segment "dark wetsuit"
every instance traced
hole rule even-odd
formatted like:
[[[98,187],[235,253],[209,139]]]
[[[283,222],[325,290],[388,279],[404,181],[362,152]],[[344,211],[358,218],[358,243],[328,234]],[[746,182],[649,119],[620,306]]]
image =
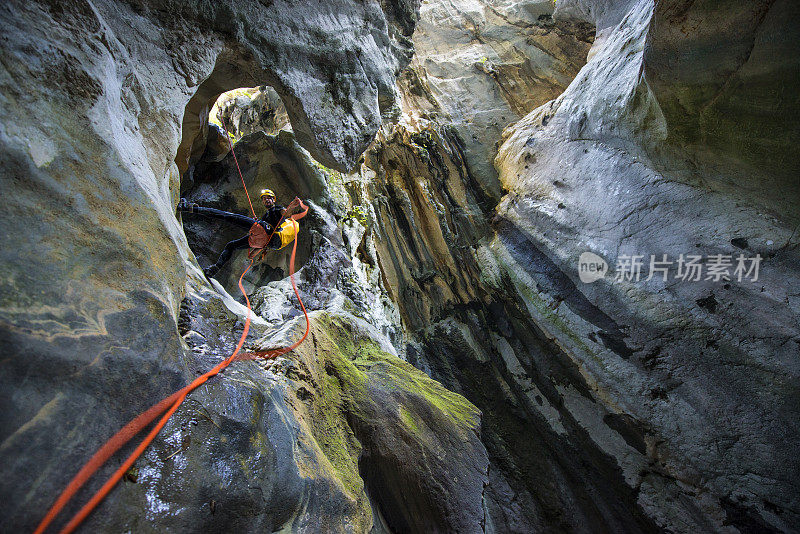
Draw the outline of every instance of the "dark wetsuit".
[[[195,207],[184,211],[223,220],[240,227],[249,230],[256,221],[251,217],[206,207]],[[239,238],[228,242],[215,263],[204,270],[208,276],[212,276],[229,260],[235,250],[249,248],[249,233]],[[273,206],[257,221],[266,229],[267,235],[271,233],[275,225],[279,223],[285,208],[281,206]],[[281,245],[281,239],[277,232],[272,238],[268,246],[273,249],[279,249]]]

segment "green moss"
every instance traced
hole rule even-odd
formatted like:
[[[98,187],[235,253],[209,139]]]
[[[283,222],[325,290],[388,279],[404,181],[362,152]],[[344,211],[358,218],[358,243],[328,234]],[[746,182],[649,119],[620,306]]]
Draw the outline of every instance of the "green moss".
[[[382,366],[381,370],[387,373],[390,378],[404,390],[421,397],[429,404],[437,408],[443,415],[457,426],[467,428],[475,427],[479,424],[480,411],[462,396],[447,390],[443,386],[409,364],[391,356],[386,355],[390,358],[394,358],[395,362],[385,361],[390,365]]]
[[[479,424],[480,411],[463,398],[447,390],[414,367],[381,349],[380,345],[357,328],[345,317],[319,313],[314,318],[313,347],[313,384],[316,392],[308,408],[308,421],[314,440],[324,454],[323,467],[342,484],[345,492],[352,497],[360,525],[354,531],[366,531],[372,520],[371,510],[360,474],[359,465],[362,449],[361,438],[367,447],[385,447],[389,443],[401,443],[415,450],[433,451],[442,445],[438,435],[463,436],[466,440]],[[380,437],[374,434],[375,425],[381,425]]]
[[[420,434],[421,432],[420,426],[416,420],[415,415],[404,406],[400,404],[399,411],[400,419],[407,428],[412,432],[416,434]]]
[[[338,362],[336,370],[345,372],[346,382],[356,386],[354,392],[358,392],[358,396],[350,396],[355,401],[369,401],[365,398],[368,381],[379,381],[384,385],[424,399],[426,403],[438,409],[440,413],[459,427],[473,428],[479,424],[480,411],[462,396],[450,391],[408,363],[382,350],[376,342],[369,338],[361,336],[357,338],[348,325],[339,319],[326,316],[321,321],[327,333],[331,335],[340,352],[336,357]]]
[[[363,492],[363,483],[358,470],[358,458],[361,452],[361,446],[348,425],[345,413],[348,402],[346,396],[355,394],[365,388],[366,376],[338,354],[325,354],[326,361],[324,363],[326,372],[322,377],[319,394],[312,405],[312,429],[315,439],[348,493],[356,500]]]
[[[350,204],[349,197],[344,185],[346,175],[338,171],[331,169],[312,159],[312,164],[321,171],[325,178],[325,182],[328,187],[331,197],[340,213],[346,210]]]
[[[366,210],[363,206],[358,205],[353,207],[347,212],[346,219],[349,218],[354,219],[367,229],[369,222],[368,214]]]
[[[343,389],[336,377],[326,374],[322,385],[323,393],[315,404],[312,413],[315,438],[325,456],[331,464],[338,478],[352,498],[356,499],[361,496],[363,489],[363,483],[358,470],[358,459],[362,447],[348,426],[344,417],[342,403]]]

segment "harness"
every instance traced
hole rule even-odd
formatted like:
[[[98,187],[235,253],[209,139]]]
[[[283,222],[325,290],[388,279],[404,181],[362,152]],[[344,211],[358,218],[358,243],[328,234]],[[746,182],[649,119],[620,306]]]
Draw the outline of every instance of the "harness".
[[[281,250],[294,241],[299,231],[299,225],[297,221],[302,218],[307,214],[309,207],[300,200],[299,205],[304,210],[288,219],[285,218],[286,209],[283,214],[278,224],[273,228],[272,232],[268,235],[265,228],[257,221],[250,227],[248,241],[250,248],[248,252],[248,258],[255,262],[262,260],[268,249],[268,245],[276,233],[280,236],[281,242],[281,246],[276,250]]]

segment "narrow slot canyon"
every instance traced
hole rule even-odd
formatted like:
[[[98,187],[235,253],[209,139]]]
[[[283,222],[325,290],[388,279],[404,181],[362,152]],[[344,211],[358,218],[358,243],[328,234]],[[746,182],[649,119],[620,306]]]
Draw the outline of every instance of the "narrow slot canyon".
[[[169,2],[161,0],[32,1],[3,5],[0,74],[0,164],[3,174],[3,276],[0,282],[0,396],[1,532],[340,532],[357,533],[702,532],[794,532],[800,529],[800,387],[800,167],[795,156],[800,136],[800,62],[793,45],[800,36],[800,8],[785,0],[747,3],[676,0],[370,0]],[[156,424],[127,429],[156,407],[167,415],[152,441],[85,517],[81,511]],[[249,268],[247,230],[257,219],[277,236]],[[296,197],[307,211],[292,235],[283,211]],[[128,441],[112,454],[100,448],[120,430]],[[176,391],[201,381],[178,405]],[[81,465],[97,469],[83,484]]]

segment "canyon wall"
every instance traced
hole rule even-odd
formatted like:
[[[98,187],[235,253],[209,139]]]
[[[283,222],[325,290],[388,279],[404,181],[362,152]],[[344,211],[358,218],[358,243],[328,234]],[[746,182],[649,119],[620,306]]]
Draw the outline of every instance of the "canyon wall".
[[[4,531],[32,530],[75,471],[106,438],[137,414],[217,363],[232,350],[245,322],[236,282],[245,261],[242,251],[211,281],[200,272],[240,230],[173,210],[179,198],[240,213],[250,211],[225,135],[208,123],[215,97],[228,89],[259,87],[232,99],[222,115],[232,122],[238,161],[251,194],[269,186],[284,206],[297,194],[312,207],[299,232],[297,281],[313,322],[307,340],[292,354],[273,361],[240,362],[192,395],[120,485],[88,520],[86,531],[285,530],[296,532],[765,532],[798,530],[799,331],[797,108],[797,7],[787,1],[735,2],[545,0],[393,2],[153,2],[13,2],[2,7],[0,164],[4,170],[2,344],[0,451]],[[288,249],[258,264],[243,281],[256,311],[247,351],[287,345],[302,335],[306,324],[288,278]],[[577,260],[584,251],[609,264],[604,276],[583,282]],[[689,255],[701,258],[699,280],[677,277]],[[734,272],[739,257],[759,259],[759,272]],[[731,262],[727,277],[709,275],[714,260]],[[78,495],[67,516],[101,484],[99,479]],[[642,257],[641,277],[624,269]]]
[[[519,2],[454,8],[446,2],[424,6],[415,42],[419,56],[401,82],[406,113],[399,126],[383,130],[364,164],[375,176],[372,197],[378,233],[378,259],[407,330],[406,358],[448,387],[465,395],[484,412],[482,434],[490,459],[487,526],[499,532],[551,529],[574,531],[788,531],[798,527],[796,446],[800,397],[798,387],[798,182],[793,148],[797,139],[797,58],[789,49],[797,33],[797,8],[786,1],[752,5],[687,2],[589,2],[560,0],[552,17],[536,16],[543,3]],[[462,68],[453,89],[439,93],[445,68],[423,54],[439,39],[454,39],[453,20],[471,45],[479,48],[513,24],[514,35],[525,34],[532,66],[541,51],[570,50],[572,62],[588,23],[597,30],[585,64],[557,98],[544,103],[507,128],[495,146],[479,115],[515,120],[504,68],[491,65],[492,52],[475,51],[475,70]],[[558,92],[549,71],[532,69],[513,82],[533,102]],[[607,276],[590,283],[580,281],[578,258],[587,251],[608,262]],[[691,255],[700,261],[703,276],[677,277]],[[496,154],[497,185],[475,153]],[[637,255],[643,263],[639,278],[624,269]],[[447,60],[458,61],[465,52],[457,46]],[[554,42],[561,27],[571,45]]]
[[[2,35],[0,150],[3,173],[3,249],[0,459],[4,468],[0,492],[5,505],[0,531],[32,531],[81,464],[124,423],[226,357],[241,333],[246,309],[223,290],[203,278],[175,211],[183,178],[208,137],[207,114],[218,93],[239,87],[272,85],[284,104],[298,141],[285,141],[293,150],[300,145],[326,165],[343,170],[351,168],[395,104],[395,76],[408,61],[417,5],[412,2],[188,2],[80,2],[10,2],[1,7]],[[271,363],[240,362],[189,397],[158,438],[82,528],[87,531],[288,530],[299,532],[386,532],[386,528],[479,531],[487,460],[478,436],[480,411],[396,357],[393,347],[373,324],[347,313],[356,306],[329,280],[352,262],[334,246],[320,247],[317,289],[306,279],[308,293],[331,297],[315,306],[309,340],[290,358]],[[272,321],[256,317],[247,349],[289,342],[302,334],[304,322],[296,312]],[[119,464],[112,459],[55,522],[62,525]],[[341,231],[320,208],[310,218],[322,243],[342,243]],[[255,299],[262,308],[269,295]]]

